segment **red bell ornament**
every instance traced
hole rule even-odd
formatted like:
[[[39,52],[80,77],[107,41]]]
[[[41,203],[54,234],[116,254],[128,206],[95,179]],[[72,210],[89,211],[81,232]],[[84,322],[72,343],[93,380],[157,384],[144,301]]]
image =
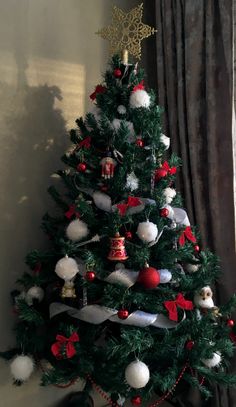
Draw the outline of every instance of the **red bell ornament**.
[[[125,247],[125,238],[120,236],[120,234],[118,233],[116,233],[115,237],[110,238],[111,245],[110,250],[108,257],[109,260],[114,261],[120,261],[125,260],[128,258]]]
[[[101,174],[104,179],[108,179],[113,178],[114,174],[115,167],[117,163],[116,162],[111,156],[105,156],[101,161],[102,170],[102,174]]]
[[[160,274],[158,270],[153,267],[149,267],[149,266],[147,263],[144,268],[139,272],[139,275],[137,281],[145,287],[143,288],[149,289],[153,289],[157,287],[159,285],[160,281]]]

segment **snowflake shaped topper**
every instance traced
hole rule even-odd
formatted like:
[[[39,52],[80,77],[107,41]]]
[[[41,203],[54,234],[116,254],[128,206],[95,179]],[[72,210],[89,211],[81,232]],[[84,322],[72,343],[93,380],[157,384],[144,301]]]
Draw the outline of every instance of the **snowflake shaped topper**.
[[[143,4],[138,5],[140,6],[134,8],[127,13],[115,6],[113,7],[112,16],[112,24],[98,31],[97,34],[106,39],[110,42],[110,52],[113,54],[126,50],[130,52],[134,56],[138,59],[142,58],[141,57],[141,42],[143,39],[148,37],[156,32],[155,29],[147,25],[143,24],[142,20],[143,12]]]

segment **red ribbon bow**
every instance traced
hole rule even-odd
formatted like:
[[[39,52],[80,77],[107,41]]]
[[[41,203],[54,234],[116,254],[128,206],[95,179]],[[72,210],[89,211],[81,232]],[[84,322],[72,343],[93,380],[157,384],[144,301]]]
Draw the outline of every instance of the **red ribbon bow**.
[[[62,352],[64,347],[66,352],[66,356],[68,359],[73,357],[76,353],[76,350],[73,344],[79,341],[79,337],[77,333],[75,332],[68,338],[62,335],[57,335],[56,338],[57,342],[56,342],[51,346],[51,350],[54,356],[59,359],[63,358]]]
[[[123,216],[125,215],[128,208],[130,207],[134,207],[138,206],[143,202],[140,199],[135,197],[129,196],[127,202],[128,203],[122,203],[117,205],[118,210],[120,215]]]
[[[179,241],[179,245],[182,246],[185,244],[186,239],[194,243],[198,242],[197,241],[196,238],[193,234],[190,226],[187,226],[183,232],[181,234],[178,241]]]
[[[79,148],[83,147],[89,149],[91,145],[91,137],[89,136],[87,137],[79,143],[78,142],[78,147],[81,147]]]
[[[76,207],[74,204],[70,206],[67,212],[65,212],[65,216],[69,219],[71,219],[73,215],[77,215],[75,216],[78,217],[80,216],[78,212],[76,211]]]
[[[166,161],[165,161],[160,168],[156,169],[155,174],[155,180],[157,181],[164,177],[165,177],[169,174],[170,175],[174,175],[176,173],[177,169],[176,167],[170,167],[168,162]]]
[[[104,93],[106,91],[106,87],[105,87],[101,85],[97,85],[94,92],[90,95],[90,99],[93,100],[95,100],[98,93],[99,94]]]
[[[193,305],[192,301],[186,300],[185,299],[183,295],[184,294],[179,293],[174,301],[165,301],[164,304],[165,308],[168,310],[169,314],[169,319],[174,321],[178,321],[177,305],[179,308],[187,310],[192,310],[194,306]]]
[[[145,88],[144,84],[144,80],[142,80],[138,85],[134,86],[133,90],[131,91],[134,92],[138,90],[144,90]]]

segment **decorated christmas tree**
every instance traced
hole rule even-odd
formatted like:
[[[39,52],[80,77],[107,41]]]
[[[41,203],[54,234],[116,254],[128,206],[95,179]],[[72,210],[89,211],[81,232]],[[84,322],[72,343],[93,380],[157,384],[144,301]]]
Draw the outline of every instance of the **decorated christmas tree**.
[[[10,367],[15,383],[19,384],[27,380],[35,367],[42,369],[42,384],[64,386],[74,383],[80,378],[85,380],[84,390],[79,396],[78,406],[92,406],[89,393],[92,387],[101,394],[109,405],[119,407],[128,399],[135,406],[142,405],[157,406],[187,385],[197,387],[205,398],[210,397],[210,382],[229,385],[236,384],[236,376],[227,373],[228,360],[232,355],[236,335],[231,313],[236,304],[236,297],[231,298],[227,304],[215,306],[211,287],[220,274],[216,256],[209,251],[202,249],[198,229],[191,225],[180,196],[175,189],[175,178],[182,161],[174,154],[168,154],[170,139],[162,133],[161,118],[162,109],[156,104],[154,92],[147,87],[143,70],[135,63],[128,63],[129,53],[137,60],[140,56],[140,40],[154,33],[152,28],[142,23],[142,5],[126,13],[114,7],[112,24],[99,32],[102,36],[109,39],[114,55],[101,83],[90,96],[93,106],[87,116],[76,120],[76,128],[69,131],[73,147],[61,158],[67,166],[57,173],[65,187],[63,195],[54,186],[48,189],[56,204],[55,211],[44,216],[42,226],[51,243],[51,249],[45,252],[34,250],[25,257],[29,270],[18,281],[17,289],[13,293],[14,308],[18,318],[16,329],[16,348],[2,355],[10,359]],[[156,392],[157,402],[149,403],[150,398]]]

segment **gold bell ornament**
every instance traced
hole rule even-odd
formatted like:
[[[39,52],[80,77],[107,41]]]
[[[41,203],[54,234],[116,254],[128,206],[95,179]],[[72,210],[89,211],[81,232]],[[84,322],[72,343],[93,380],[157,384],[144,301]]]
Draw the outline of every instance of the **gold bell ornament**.
[[[122,261],[127,259],[128,258],[125,247],[125,237],[120,236],[119,232],[117,232],[115,236],[115,237],[110,238],[110,244],[111,242],[110,251],[108,257],[109,260],[114,261]]]

